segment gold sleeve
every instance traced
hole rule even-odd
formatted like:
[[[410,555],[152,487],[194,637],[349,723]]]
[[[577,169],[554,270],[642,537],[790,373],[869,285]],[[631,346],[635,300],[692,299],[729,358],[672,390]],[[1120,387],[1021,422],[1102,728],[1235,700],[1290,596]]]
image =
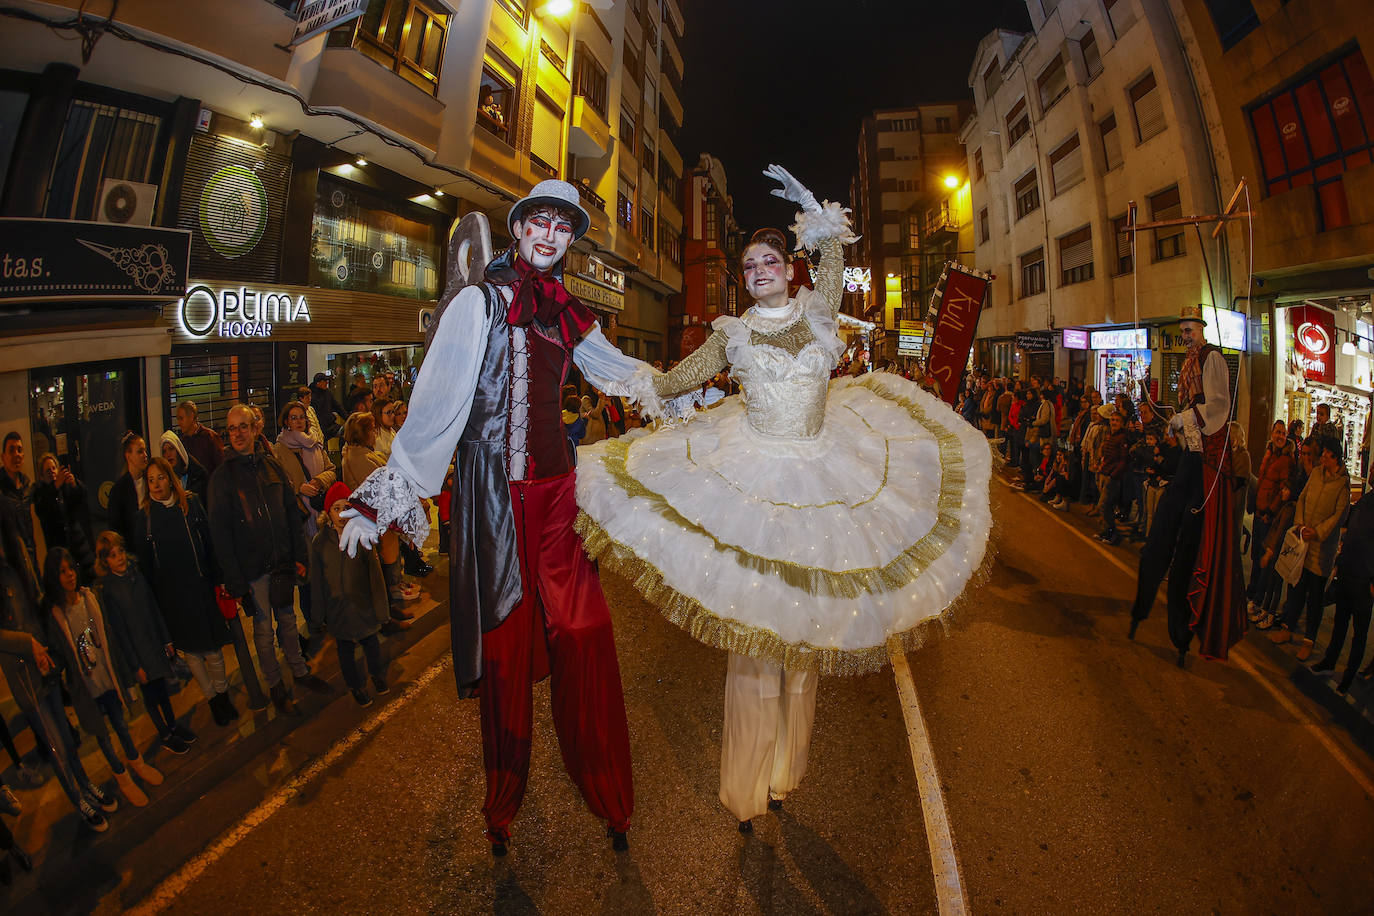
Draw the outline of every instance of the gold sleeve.
[[[816,278],[815,289],[829,305],[832,315],[838,313],[842,304],[844,266],[841,240],[833,237],[825,240],[820,244],[821,258],[815,272]]]
[[[726,348],[727,335],[722,331],[716,330],[706,342],[663,375],[655,377],[653,381],[655,393],[662,399],[671,398],[692,390],[709,381],[727,365]]]

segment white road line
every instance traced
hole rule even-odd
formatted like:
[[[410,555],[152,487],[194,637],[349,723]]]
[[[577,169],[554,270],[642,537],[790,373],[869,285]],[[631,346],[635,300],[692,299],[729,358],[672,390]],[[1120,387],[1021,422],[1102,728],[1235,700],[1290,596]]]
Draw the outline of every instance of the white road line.
[[[1230,660],[1255,680],[1326,749],[1341,767],[1354,779],[1370,798],[1374,798],[1374,780],[1353,760],[1340,747],[1326,732],[1324,724],[1285,695],[1245,657],[1256,650],[1242,642],[1230,651]],[[1108,560],[1130,576],[1136,577],[1139,571],[1130,567],[1100,542],[1092,539],[1060,517],[1058,512],[1036,501],[1040,509],[1048,514],[1059,524],[1095,549]]]
[[[957,856],[951,835],[945,803],[927,732],[916,694],[913,678],[904,652],[891,645],[889,651],[908,735],[912,758],[919,789],[928,843],[930,850],[939,913],[943,916],[962,916],[968,912],[968,905],[961,879]]]
[[[137,916],[150,916],[169,906],[189,885],[249,834],[299,793],[353,747],[392,718],[439,674],[452,664],[452,654],[447,654],[423,672],[393,701],[337,742],[326,752],[290,779],[273,794],[264,800],[237,824],[215,840],[202,852],[185,863],[128,912]]]

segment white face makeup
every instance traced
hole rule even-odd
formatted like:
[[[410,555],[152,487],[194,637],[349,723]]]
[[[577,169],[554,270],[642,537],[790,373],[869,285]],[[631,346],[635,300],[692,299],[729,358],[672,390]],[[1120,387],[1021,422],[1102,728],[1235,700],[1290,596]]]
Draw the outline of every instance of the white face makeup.
[[[746,289],[759,305],[766,307],[775,307],[785,304],[788,296],[788,283],[792,276],[792,264],[770,245],[756,243],[746,249],[742,262],[743,276]]]
[[[518,237],[517,249],[520,256],[538,271],[547,272],[562,258],[573,240],[573,224],[568,218],[556,215],[548,209],[537,209],[526,214],[526,219],[515,221],[512,226]]]

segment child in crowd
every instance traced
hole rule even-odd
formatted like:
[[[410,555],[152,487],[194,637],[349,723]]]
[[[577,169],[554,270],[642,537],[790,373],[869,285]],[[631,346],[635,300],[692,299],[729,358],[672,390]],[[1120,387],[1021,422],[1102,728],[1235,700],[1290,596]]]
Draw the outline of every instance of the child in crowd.
[[[138,683],[145,707],[157,730],[163,747],[173,754],[184,755],[196,740],[194,732],[178,723],[168,693],[167,680],[175,675],[170,661],[175,652],[164,618],[157,605],[152,588],[128,556],[122,536],[115,531],[104,531],[97,539],[96,556],[107,626],[113,645]]]
[[[446,475],[443,486],[437,497],[438,537],[438,553],[447,555],[449,551],[451,506],[452,492],[454,481],[454,472],[451,468]]]
[[[329,633],[335,638],[343,677],[358,704],[365,707],[373,703],[357,665],[356,650],[361,643],[374,688],[379,695],[389,692],[378,634],[390,619],[386,583],[375,551],[363,550],[353,557],[340,549],[339,536],[347,523],[341,514],[349,508],[350,489],[337,481],[326,493],[326,511],[320,518],[320,529],[312,545],[311,566],[312,597],[315,618],[324,620]]]
[[[158,786],[164,781],[161,773],[143,760],[131,736],[124,715],[123,688],[130,682],[122,660],[113,644],[99,603],[93,591],[80,585],[74,558],[65,548],[56,547],[47,553],[44,565],[44,601],[48,615],[48,644],[55,648],[65,674],[65,683],[82,730],[94,736],[112,771],[121,794],[135,807],[147,806],[148,797],[130,775],[130,768],[148,785]],[[110,740],[107,719],[117,735],[129,765],[127,769]]]
[[[1149,476],[1147,472],[1153,465],[1158,444],[1158,434],[1156,429],[1152,428],[1139,437],[1130,447],[1127,478],[1131,498],[1135,504],[1132,528],[1133,537],[1143,540],[1148,533],[1150,521],[1150,511],[1147,505],[1147,495],[1146,486]]]
[[[581,402],[576,396],[570,396],[564,399],[561,417],[565,432],[568,439],[572,457],[573,465],[576,466],[577,456],[577,448],[586,434],[588,423],[587,415],[583,412]]]
[[[1055,509],[1064,510],[1069,509],[1069,502],[1076,494],[1076,488],[1072,479],[1072,470],[1069,452],[1060,451],[1056,453],[1051,471],[1046,479],[1041,499]]]
[[[1282,546],[1285,535],[1292,526],[1296,508],[1296,500],[1289,485],[1285,483],[1280,485],[1279,506],[1274,513],[1274,519],[1264,544],[1264,551],[1259,561],[1261,580],[1255,592],[1259,597],[1248,606],[1248,616],[1258,629],[1268,630],[1278,622],[1278,609],[1284,581],[1276,572],[1274,561]]]

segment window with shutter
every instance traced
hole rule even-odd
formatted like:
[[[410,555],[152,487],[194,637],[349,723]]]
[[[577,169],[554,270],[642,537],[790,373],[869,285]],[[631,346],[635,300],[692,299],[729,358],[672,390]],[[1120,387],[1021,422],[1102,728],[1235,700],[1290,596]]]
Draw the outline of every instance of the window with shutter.
[[[1104,155],[1106,171],[1111,171],[1123,164],[1123,157],[1120,140],[1114,113],[1099,122],[1099,129]]]
[[[1014,187],[1017,220],[1039,209],[1040,201],[1036,172],[1033,170],[1017,181]]]
[[[1094,277],[1092,247],[1091,226],[1085,226],[1058,239],[1059,254],[1061,271],[1061,285],[1065,286],[1090,280]]]
[[[1104,5],[1107,11],[1109,20],[1116,38],[1120,39],[1136,20],[1136,16],[1134,4],[1136,0],[1104,0]]]
[[[1043,70],[1037,79],[1039,98],[1042,112],[1049,110],[1068,90],[1068,79],[1063,54],[1061,53]]]
[[[1083,180],[1084,173],[1080,141],[1076,132],[1070,139],[1051,152],[1049,159],[1051,165],[1053,190],[1056,197]]]
[[[530,155],[538,160],[556,175],[557,171],[557,164],[561,162],[561,147],[563,114],[542,92],[536,94],[536,102],[534,108],[533,127]]]
[[[1024,96],[1011,109],[1005,119],[1008,135],[1009,145],[1013,145],[1029,131],[1030,123]]]
[[[985,70],[983,74],[983,83],[985,95],[985,100],[989,100],[1000,86],[1002,82],[1000,65],[1000,61],[995,57]]]
[[[1154,75],[1150,73],[1132,86],[1129,91],[1135,117],[1138,140],[1143,142],[1162,132],[1166,126],[1161,98]]]
[[[981,209],[978,217],[979,235],[980,243],[987,243],[990,239],[990,224],[989,211],[986,207]]]
[[[975,150],[974,155],[974,163],[975,181],[981,181],[985,176],[983,158],[981,147]]]
[[[1184,226],[1172,226],[1154,230],[1154,260],[1158,261],[1183,256],[1186,252],[1184,244]],[[1149,197],[1148,201],[1152,221],[1178,219],[1182,217],[1181,201],[1178,187],[1174,186]]]
[[[1103,68],[1100,49],[1098,48],[1093,30],[1090,28],[1080,41],[1079,45],[1083,58],[1084,66],[1087,79],[1091,80],[1101,73]]]
[[[1044,292],[1045,288],[1044,260],[1043,247],[1028,252],[1020,257],[1021,281],[1021,299]]]
[[[1113,276],[1120,276],[1129,274],[1133,271],[1132,234],[1126,231],[1127,217],[1123,215],[1111,219],[1114,236],[1115,254]]]

